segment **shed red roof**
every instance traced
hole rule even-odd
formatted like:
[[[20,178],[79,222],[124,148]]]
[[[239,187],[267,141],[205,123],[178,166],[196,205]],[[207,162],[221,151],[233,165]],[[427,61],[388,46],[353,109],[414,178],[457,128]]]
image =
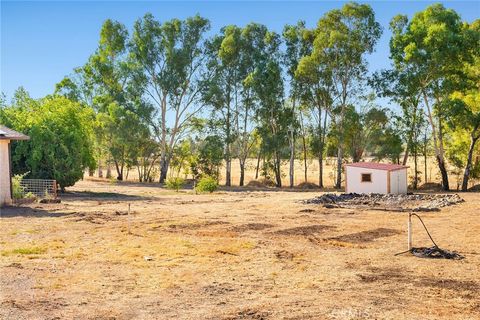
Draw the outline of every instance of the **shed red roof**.
[[[355,163],[351,163],[344,165],[347,166],[354,167],[358,167],[377,170],[393,171],[408,168],[408,166],[401,165],[397,164],[387,164],[383,163],[367,162],[357,162]]]

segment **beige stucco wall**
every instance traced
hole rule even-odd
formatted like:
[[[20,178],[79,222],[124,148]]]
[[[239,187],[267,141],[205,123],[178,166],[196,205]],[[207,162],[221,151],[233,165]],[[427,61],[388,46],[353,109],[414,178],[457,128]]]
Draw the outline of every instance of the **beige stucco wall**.
[[[9,165],[10,167],[9,152],[9,140],[0,140],[0,206],[11,203],[10,179],[10,172]]]
[[[346,166],[346,193],[387,193],[387,177],[388,171],[383,170],[379,170],[357,167],[352,167]],[[372,176],[372,182],[361,182],[361,174],[369,172]]]

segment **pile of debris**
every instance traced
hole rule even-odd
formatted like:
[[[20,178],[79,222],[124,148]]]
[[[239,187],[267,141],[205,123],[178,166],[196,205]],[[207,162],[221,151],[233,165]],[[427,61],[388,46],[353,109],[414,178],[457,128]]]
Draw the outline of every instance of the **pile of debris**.
[[[421,258],[447,259],[460,260],[465,258],[465,257],[454,251],[450,251],[438,248],[435,244],[434,246],[427,248],[426,247],[414,248],[413,248],[409,251],[414,255]]]
[[[457,194],[367,194],[345,193],[340,194],[328,193],[315,198],[303,201],[306,204],[322,204],[327,208],[351,208],[356,209],[361,208],[373,210],[398,211],[402,212],[421,211],[439,211],[441,208],[459,203],[465,201]]]

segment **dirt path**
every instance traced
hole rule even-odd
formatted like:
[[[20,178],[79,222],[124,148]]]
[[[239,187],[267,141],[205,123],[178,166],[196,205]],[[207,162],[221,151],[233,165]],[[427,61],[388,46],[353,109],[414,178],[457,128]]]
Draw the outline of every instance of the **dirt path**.
[[[461,194],[467,202],[422,215],[438,244],[445,248],[459,251],[467,257],[462,261],[431,260],[392,255],[406,249],[405,213],[346,209],[326,209],[319,205],[300,203],[318,194],[295,192],[230,192],[222,191],[209,196],[170,192],[153,186],[123,185],[84,181],[70,189],[61,204],[33,204],[27,207],[2,209],[0,244],[1,248],[0,280],[1,290],[0,319],[349,319],[375,318],[386,319],[471,319],[480,317],[478,294],[480,290],[480,193]],[[414,224],[414,241],[415,245],[431,245],[420,225]],[[131,206],[131,216],[126,215],[129,202]]]

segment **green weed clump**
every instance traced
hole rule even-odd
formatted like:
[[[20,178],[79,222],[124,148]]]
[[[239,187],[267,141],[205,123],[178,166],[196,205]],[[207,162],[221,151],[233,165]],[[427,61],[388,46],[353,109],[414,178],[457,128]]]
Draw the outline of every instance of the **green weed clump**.
[[[218,189],[218,183],[216,179],[212,177],[208,176],[203,176],[200,180],[196,186],[195,190],[198,192],[207,192],[211,193]]]
[[[178,190],[184,187],[185,181],[183,178],[179,177],[171,177],[173,178],[169,178],[166,182],[166,186],[168,189],[175,190],[176,192],[180,191]]]
[[[25,255],[29,255],[42,254],[46,252],[46,249],[41,247],[24,247],[20,248],[14,249],[10,251],[6,251],[2,252],[3,257],[4,256],[12,254]]]

